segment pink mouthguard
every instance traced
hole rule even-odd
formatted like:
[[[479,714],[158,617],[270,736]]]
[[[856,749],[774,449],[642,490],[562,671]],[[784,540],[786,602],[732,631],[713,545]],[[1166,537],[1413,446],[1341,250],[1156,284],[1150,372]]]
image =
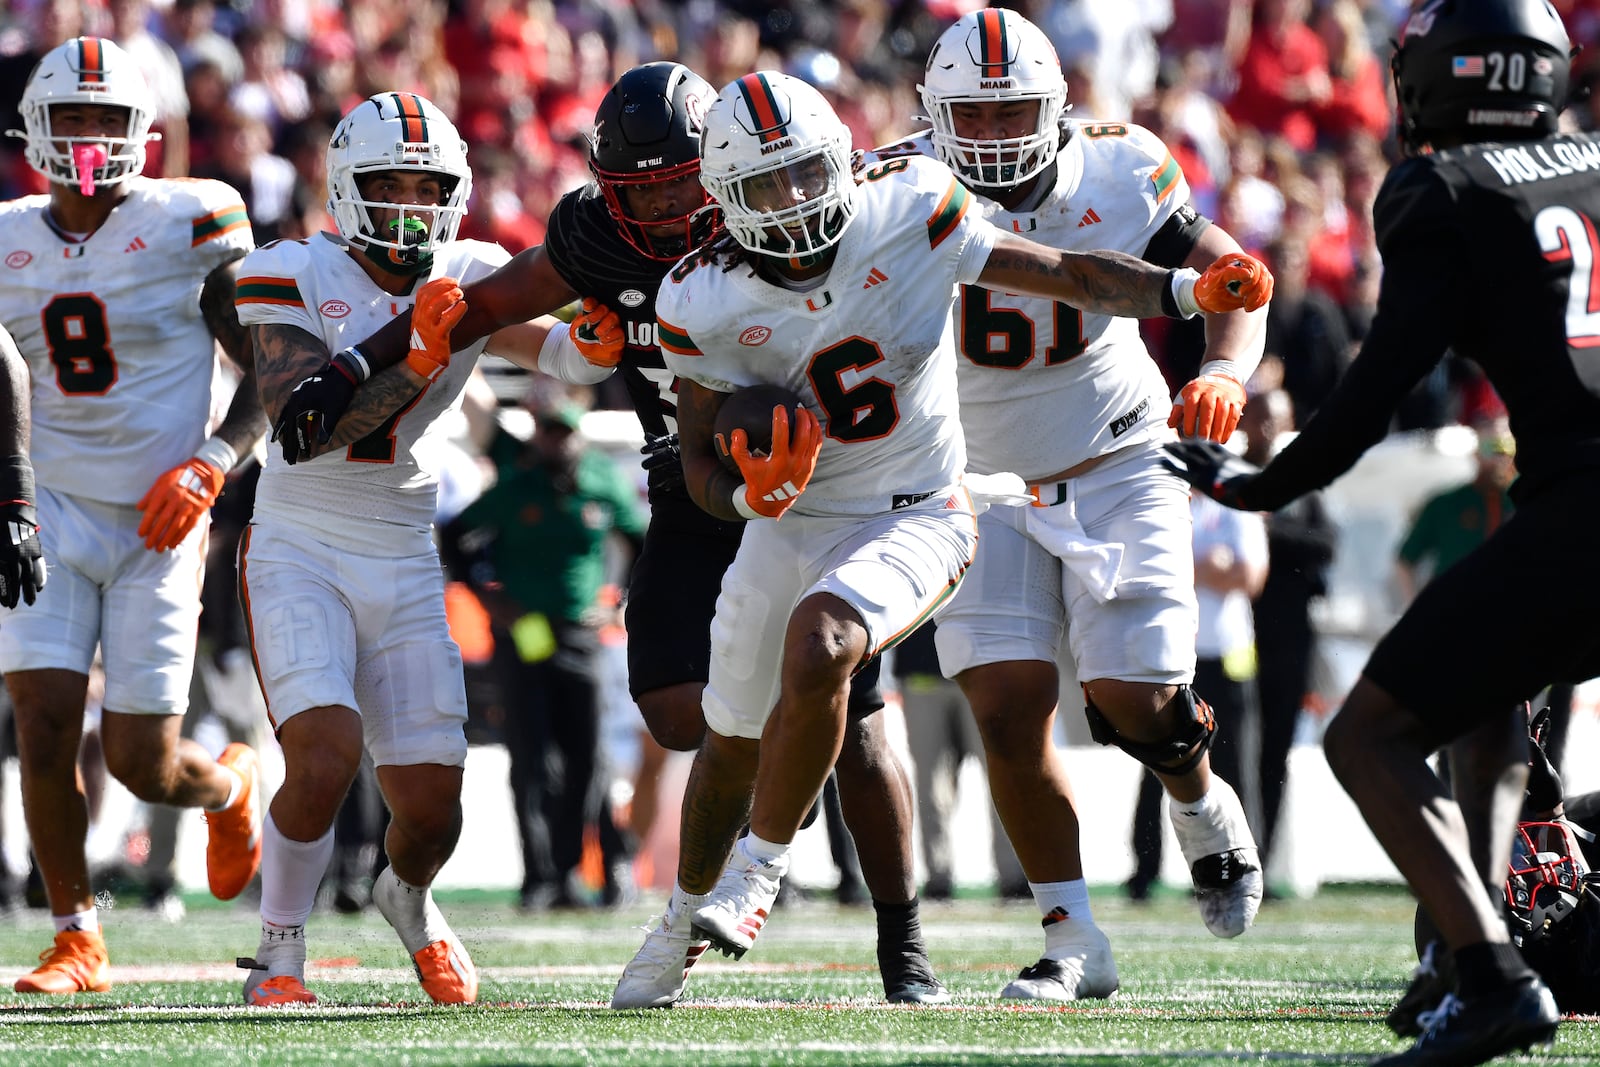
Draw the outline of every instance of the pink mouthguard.
[[[77,171],[80,193],[85,196],[93,196],[95,192],[94,171],[107,163],[107,154],[103,146],[98,144],[80,144],[72,146],[72,153],[75,167]]]

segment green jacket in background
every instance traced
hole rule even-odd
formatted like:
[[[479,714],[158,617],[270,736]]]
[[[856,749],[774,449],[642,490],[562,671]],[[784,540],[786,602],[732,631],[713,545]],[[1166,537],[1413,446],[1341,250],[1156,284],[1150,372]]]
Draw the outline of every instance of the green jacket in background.
[[[563,492],[529,446],[504,431],[497,436],[488,453],[498,472],[497,483],[463,511],[453,525],[471,529],[492,529],[495,534],[489,556],[505,593],[526,611],[564,622],[579,622],[596,601],[605,579],[605,543],[613,529],[635,542],[642,537],[649,518],[632,480],[620,466],[595,448],[587,448],[579,459],[573,486]]]

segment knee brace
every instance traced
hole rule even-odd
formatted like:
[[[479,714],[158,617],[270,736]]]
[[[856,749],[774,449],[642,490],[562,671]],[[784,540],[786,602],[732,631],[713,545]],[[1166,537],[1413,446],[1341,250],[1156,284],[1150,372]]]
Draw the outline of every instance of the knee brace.
[[[1166,740],[1150,743],[1133,741],[1119,734],[1111,723],[1089,699],[1085,688],[1086,716],[1092,740],[1101,745],[1114,744],[1140,762],[1157,771],[1167,774],[1183,774],[1197,765],[1212,743],[1216,729],[1214,716],[1209,706],[1195,694],[1189,685],[1179,687],[1174,699],[1187,714]]]

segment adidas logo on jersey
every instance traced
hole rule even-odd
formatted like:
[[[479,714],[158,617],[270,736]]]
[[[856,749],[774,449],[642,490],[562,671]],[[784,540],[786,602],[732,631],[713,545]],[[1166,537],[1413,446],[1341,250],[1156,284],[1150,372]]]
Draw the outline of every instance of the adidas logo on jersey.
[[[1077,228],[1083,228],[1101,222],[1101,218],[1091,207],[1081,217]]]
[[[128,245],[124,250],[124,254],[129,253],[144,249],[148,247],[141,237],[136,237]]]
[[[867,280],[861,288],[868,289],[888,280],[886,275],[882,271],[875,267],[870,270]]]

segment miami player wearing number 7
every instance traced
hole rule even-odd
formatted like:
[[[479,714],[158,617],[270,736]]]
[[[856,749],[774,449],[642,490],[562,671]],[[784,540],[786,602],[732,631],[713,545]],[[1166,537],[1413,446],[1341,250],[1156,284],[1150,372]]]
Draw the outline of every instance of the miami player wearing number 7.
[[[354,388],[348,413],[328,440],[308,439],[311,457],[291,467],[273,450],[259,483],[253,520],[241,543],[240,582],[257,670],[285,758],[286,776],[264,823],[260,944],[244,984],[245,1003],[262,1007],[316,1001],[304,984],[305,926],[333,846],[333,820],[367,748],[392,817],[385,844],[391,865],[376,880],[372,897],[411,955],[424,990],[437,1003],[470,1003],[477,994],[477,975],[469,956],[432,900],[429,886],[459,837],[466,700],[460,655],[446,624],[442,572],[432,538],[442,418],[455,410],[477,357],[486,347],[531,369],[553,318],[505,328],[464,348],[455,358],[432,336],[415,336],[409,357]],[[472,188],[466,145],[435,105],[409,92],[388,92],[369,97],[343,118],[332,135],[327,158],[331,211],[340,232],[264,246],[245,260],[238,289],[239,319],[250,327],[267,412],[276,418],[296,383],[328,362],[329,354],[418,303],[450,306],[461,298],[453,283],[425,282],[430,272],[470,281],[488,274],[510,257],[497,245],[454,240]]]
[[[19,992],[61,994],[110,988],[108,964],[85,859],[86,809],[76,770],[89,674],[98,647],[106,673],[101,732],[108,770],[144,801],[208,811],[207,875],[214,896],[237,896],[256,873],[260,852],[256,757],[246,745],[231,745],[219,761],[180,734],[193,666],[209,508],[238,457],[250,454],[266,428],[252,375],[251,349],[233,311],[236,265],[253,246],[246,208],[235,190],[217,181],[145,180],[142,169],[156,103],[133,58],[110,41],[81,36],[48,52],[30,77],[21,101],[27,161],[50,182],[50,192],[0,204],[0,259],[8,267],[0,293],[0,319],[29,365],[39,538],[52,570],[37,603],[0,608],[0,668],[15,706],[25,816],[55,922],[55,943],[38,968],[16,980]],[[217,344],[245,374],[222,421],[210,432]],[[13,485],[0,504],[29,499]]]
[[[841,747],[850,675],[946,603],[971,561],[977,540],[974,502],[963,477],[966,455],[956,402],[949,306],[957,282],[1046,296],[1099,312],[1149,316],[1258,305],[1269,295],[1270,274],[1242,254],[1206,272],[1166,271],[1120,253],[1062,253],[1001,232],[969,209],[972,198],[941,162],[908,156],[853,174],[849,133],[816,89],[783,74],[759,71],[725,86],[707,116],[700,178],[722,211],[729,237],[679,263],[658,294],[659,339],[669,369],[680,377],[679,424],[686,482],[697,503],[716,516],[751,520],[717,602],[710,676],[703,699],[708,731],[760,748],[750,833],[735,844],[733,861],[708,895],[675,888],[670,908],[719,949],[739,956],[755,942],[787,869],[789,846]],[[729,443],[743,479],[722,468],[713,440],[716,413],[729,392],[758,383],[782,384],[805,399],[794,428],[775,410],[771,455],[752,455],[742,430]],[[684,809],[695,806],[699,777],[692,775]],[[704,841],[683,841],[683,852],[708,849]]]

